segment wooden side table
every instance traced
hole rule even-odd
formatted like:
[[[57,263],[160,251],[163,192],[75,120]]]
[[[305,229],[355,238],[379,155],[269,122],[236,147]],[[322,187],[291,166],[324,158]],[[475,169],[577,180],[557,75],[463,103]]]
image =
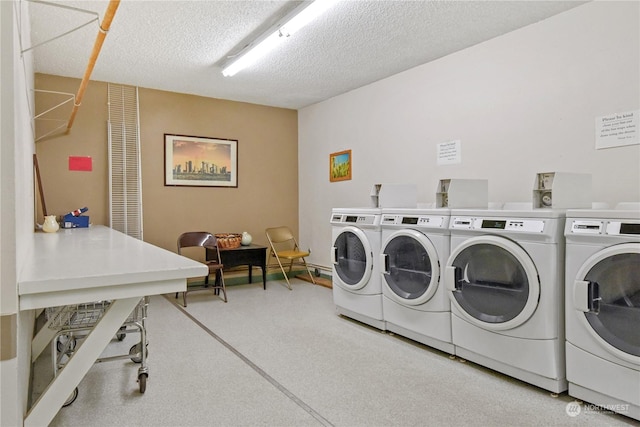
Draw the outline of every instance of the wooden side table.
[[[252,267],[257,266],[262,269],[263,287],[266,290],[266,255],[267,247],[255,244],[251,244],[247,246],[242,246],[235,248],[219,248],[221,260],[225,269],[243,265],[249,265],[249,283],[252,283]],[[206,249],[206,259],[209,260],[210,256],[210,249]],[[215,255],[211,254],[213,259]]]

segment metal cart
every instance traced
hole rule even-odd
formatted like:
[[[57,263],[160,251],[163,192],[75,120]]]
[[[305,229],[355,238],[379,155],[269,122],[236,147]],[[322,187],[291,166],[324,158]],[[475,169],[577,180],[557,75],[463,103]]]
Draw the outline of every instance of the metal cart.
[[[111,301],[100,301],[90,303],[47,308],[46,313],[49,328],[58,331],[51,343],[53,369],[54,377],[57,376],[58,370],[62,369],[73,354],[77,346],[82,345],[81,340],[86,337],[91,330],[111,305]],[[149,297],[143,297],[121,327],[115,337],[121,342],[129,333],[139,333],[140,338],[139,342],[133,345],[127,354],[117,355],[99,358],[95,363],[129,358],[134,362],[140,364],[137,380],[141,394],[145,392],[149,371],[146,361],[148,354],[145,323],[149,301]],[[79,394],[77,386],[63,406],[67,406],[73,403]]]

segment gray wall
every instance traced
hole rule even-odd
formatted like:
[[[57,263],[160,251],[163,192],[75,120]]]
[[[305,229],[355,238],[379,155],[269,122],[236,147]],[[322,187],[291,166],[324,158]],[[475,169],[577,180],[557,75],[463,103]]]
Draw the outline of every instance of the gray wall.
[[[417,183],[419,202],[434,202],[437,182],[446,178],[483,178],[489,180],[489,201],[530,202],[535,175],[539,172],[576,172],[593,174],[593,200],[614,204],[621,201],[640,201],[640,145],[595,150],[595,117],[639,109],[640,45],[640,4],[636,2],[592,2],[532,25],[299,111],[299,205],[301,246],[313,249],[309,262],[328,267],[331,230],[329,224],[331,207],[368,206],[371,186],[376,183]],[[331,183],[328,176],[329,154],[351,148],[353,157],[352,180]],[[437,166],[436,145],[451,140],[462,140],[462,163],[457,165]]]

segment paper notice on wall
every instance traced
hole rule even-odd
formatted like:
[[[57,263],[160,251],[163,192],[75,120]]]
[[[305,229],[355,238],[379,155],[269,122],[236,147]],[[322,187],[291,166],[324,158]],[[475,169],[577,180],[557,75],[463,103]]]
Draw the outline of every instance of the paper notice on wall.
[[[461,164],[461,140],[453,140],[437,144],[437,165]]]
[[[595,148],[600,149],[624,146],[636,144],[640,144],[638,133],[640,110],[635,110],[626,112],[610,114],[605,116],[597,117],[595,121],[596,141]]]

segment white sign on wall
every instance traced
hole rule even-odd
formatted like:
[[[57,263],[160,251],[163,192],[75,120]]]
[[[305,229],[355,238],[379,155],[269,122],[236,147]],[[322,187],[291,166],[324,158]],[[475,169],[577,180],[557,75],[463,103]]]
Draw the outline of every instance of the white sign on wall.
[[[437,165],[461,164],[461,140],[453,140],[437,144]]]
[[[595,121],[596,141],[595,148],[600,149],[639,144],[639,140],[638,133],[640,110],[636,110],[626,112],[610,114],[605,116],[597,117]]]

